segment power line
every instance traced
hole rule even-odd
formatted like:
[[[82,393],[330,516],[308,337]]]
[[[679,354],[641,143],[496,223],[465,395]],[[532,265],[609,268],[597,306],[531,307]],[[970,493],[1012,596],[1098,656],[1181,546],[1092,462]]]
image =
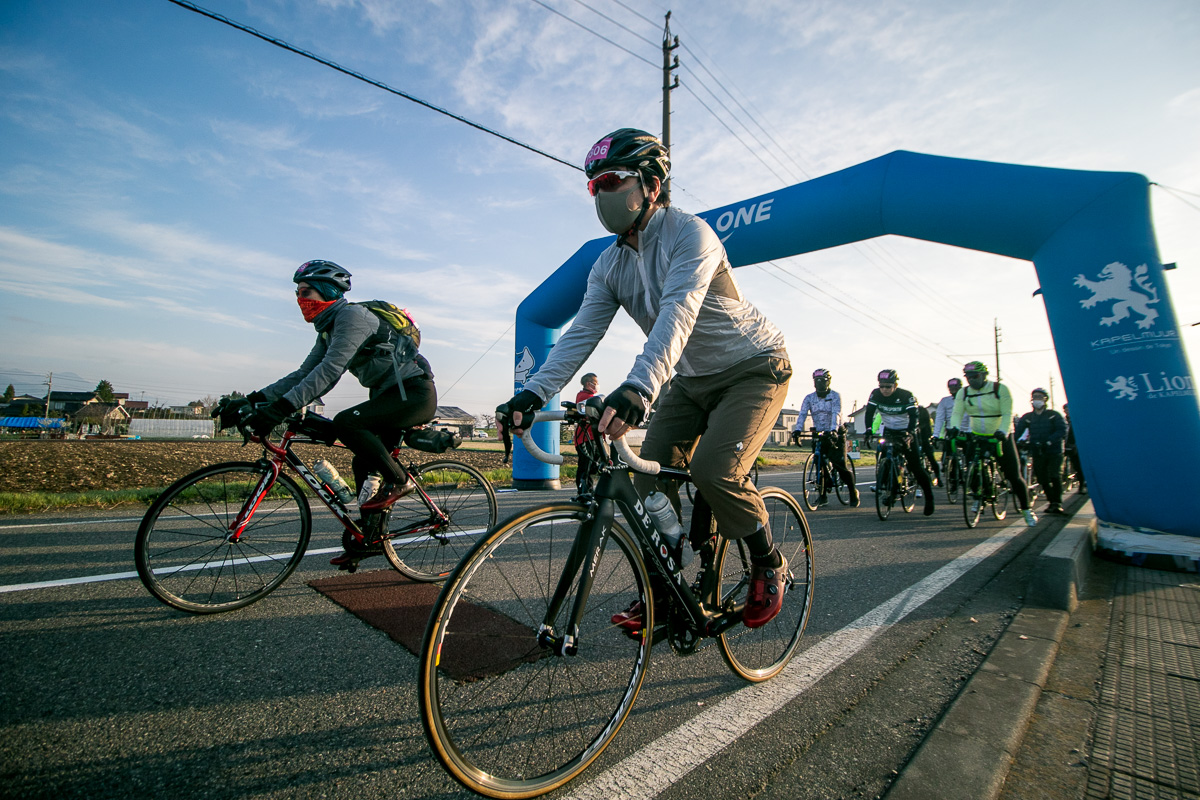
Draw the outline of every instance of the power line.
[[[692,90],[688,84],[681,82],[681,86],[690,94],[736,139],[756,158],[785,186],[789,185],[789,180],[783,177],[754,150]]]
[[[1151,185],[1156,186],[1190,207],[1199,211],[1200,211],[1200,207],[1179,196],[1177,193],[1187,194],[1200,197],[1194,193],[1168,187],[1161,184],[1152,182]]]
[[[557,15],[597,37],[632,56],[648,64],[657,70],[660,66],[592,29],[580,22],[553,8],[540,0],[530,0],[534,3]],[[169,0],[174,3],[177,0]]]
[[[294,46],[284,41],[232,20],[227,17],[205,9],[185,0],[166,0],[176,5],[234,28],[288,51],[304,57],[351,77],[396,95],[520,147],[577,170],[583,170],[577,165],[440,107],[357,72],[346,68],[334,62]]]
[[[579,0],[574,0],[575,3],[594,13],[653,47],[658,47],[659,43],[650,40],[634,31],[611,17]]]
[[[441,393],[443,397],[448,397],[450,393],[474,368],[515,326],[515,321],[514,321],[463,373],[453,384]]]

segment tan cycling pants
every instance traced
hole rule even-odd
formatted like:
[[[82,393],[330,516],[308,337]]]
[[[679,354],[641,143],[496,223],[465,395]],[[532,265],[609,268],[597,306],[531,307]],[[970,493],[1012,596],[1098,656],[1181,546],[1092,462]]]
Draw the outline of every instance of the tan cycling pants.
[[[785,401],[792,371],[787,357],[764,355],[751,358],[715,375],[696,377],[675,376],[653,415],[641,451],[641,457],[678,467],[688,465],[694,482],[709,503],[723,535],[731,539],[742,539],[766,524],[766,511],[748,473],[776,423]],[[654,489],[654,476],[637,475],[634,483],[643,495]]]

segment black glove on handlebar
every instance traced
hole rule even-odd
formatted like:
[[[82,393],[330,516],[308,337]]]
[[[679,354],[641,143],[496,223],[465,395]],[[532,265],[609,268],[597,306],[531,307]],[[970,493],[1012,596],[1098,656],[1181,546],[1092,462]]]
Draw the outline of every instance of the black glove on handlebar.
[[[266,404],[268,401],[267,397],[259,390],[255,390],[248,394],[245,399],[252,404],[257,405]]]
[[[251,402],[245,397],[234,398],[227,396],[222,398],[214,407],[211,413],[212,418],[219,418],[219,425],[221,430],[236,426],[254,411]]]
[[[282,397],[266,405],[256,407],[253,413],[246,421],[247,426],[258,436],[265,437],[286,417],[295,412],[296,408],[291,402]]]
[[[647,398],[637,389],[630,384],[623,384],[608,395],[604,402],[605,408],[613,408],[615,412],[615,417],[636,428],[645,418],[648,405]]]
[[[513,413],[520,413],[522,417],[520,430],[528,429],[531,421],[525,417],[542,408],[544,404],[540,397],[530,390],[523,390],[505,403],[496,407],[496,415],[498,420],[511,429],[516,426],[511,422]]]

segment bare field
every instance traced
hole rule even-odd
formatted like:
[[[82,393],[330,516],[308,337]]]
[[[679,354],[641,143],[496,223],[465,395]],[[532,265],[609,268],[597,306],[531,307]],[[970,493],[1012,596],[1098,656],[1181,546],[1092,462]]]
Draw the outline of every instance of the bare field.
[[[181,477],[201,467],[227,461],[255,461],[263,454],[260,446],[215,440],[153,441],[116,440],[20,440],[0,442],[0,492],[47,492],[56,493],[165,487]],[[502,451],[479,449],[475,445],[438,455],[402,449],[402,460],[420,462],[448,458],[464,462],[483,470],[501,469]],[[330,448],[313,445],[299,445],[294,449],[309,463],[322,458],[329,459],[343,475],[350,476],[350,452],[342,447]]]

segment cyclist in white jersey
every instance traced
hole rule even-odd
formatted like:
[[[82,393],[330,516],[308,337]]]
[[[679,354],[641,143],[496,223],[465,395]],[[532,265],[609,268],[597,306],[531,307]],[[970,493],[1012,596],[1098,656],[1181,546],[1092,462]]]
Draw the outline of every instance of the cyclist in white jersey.
[[[784,404],[792,371],[782,332],[740,293],[720,237],[703,219],[676,209],[664,189],[670,170],[669,153],[658,138],[644,131],[624,127],[596,142],[585,159],[585,171],[600,223],[618,237],[593,264],[578,315],[522,390],[496,411],[520,434],[530,424],[524,420],[566,384],[594,350],[619,309],[624,309],[646,334],[647,342],[623,383],[605,397],[599,432],[616,439],[638,425],[667,382],[641,448],[641,457],[674,466],[688,464],[694,483],[708,501],[723,536],[745,542],[752,564],[743,624],[750,628],[763,626],[780,611],[787,564],[772,540],[766,510],[749,473]],[[641,611],[637,604],[611,619],[626,630],[640,630]],[[634,484],[644,496],[655,488],[655,478],[637,474]]]
[[[998,461],[1028,526],[1036,526],[1037,518],[1030,506],[1026,484],[1021,476],[1015,444],[1010,433],[1012,422],[1012,396],[1007,386],[987,379],[988,369],[982,362],[973,361],[965,364],[963,370],[967,383],[956,395],[950,426],[950,435],[957,437],[964,419],[969,418],[975,446],[991,446],[997,448]]]
[[[813,447],[821,446],[824,454],[849,490],[851,504],[856,507],[859,503],[859,496],[853,475],[847,461],[845,442],[845,431],[841,417],[841,401],[839,393],[831,389],[831,373],[824,368],[814,371],[813,376],[815,391],[804,397],[795,428],[796,432],[803,431],[806,420],[811,414],[814,434]],[[821,482],[818,504],[827,504],[827,489]]]

